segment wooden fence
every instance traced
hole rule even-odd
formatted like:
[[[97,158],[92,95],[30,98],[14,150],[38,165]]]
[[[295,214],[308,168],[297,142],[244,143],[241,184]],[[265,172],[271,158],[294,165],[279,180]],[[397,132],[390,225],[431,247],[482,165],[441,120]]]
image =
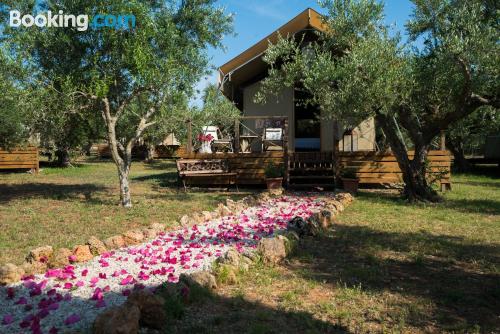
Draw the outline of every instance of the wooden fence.
[[[186,152],[184,146],[179,147],[177,146],[169,146],[159,145],[161,146],[156,146],[153,158],[156,159],[166,159],[178,157],[182,152]],[[101,159],[112,159],[111,151],[109,145],[104,143],[92,145],[92,151],[94,155]],[[147,147],[143,146],[134,146],[132,153],[132,157],[135,159],[145,159]]]
[[[28,147],[26,148],[17,148],[10,151],[0,149],[0,169],[30,169],[38,173],[39,169],[39,160],[38,149],[35,147]]]
[[[382,152],[340,152],[340,162],[343,167],[351,169],[355,171],[359,179],[361,184],[372,184],[395,183],[402,182],[402,173],[395,157],[392,153]],[[450,171],[451,167],[451,156],[449,152],[445,150],[434,150],[429,152],[428,157],[428,174],[430,178],[434,178],[444,183],[449,183],[451,175]],[[414,154],[414,151],[408,151],[411,160]]]

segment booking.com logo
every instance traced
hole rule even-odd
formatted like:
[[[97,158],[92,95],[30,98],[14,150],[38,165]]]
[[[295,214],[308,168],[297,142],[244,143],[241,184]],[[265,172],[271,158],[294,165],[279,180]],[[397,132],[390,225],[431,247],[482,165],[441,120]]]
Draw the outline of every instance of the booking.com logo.
[[[91,20],[88,15],[80,15],[66,14],[61,10],[56,14],[54,14],[50,11],[33,16],[29,14],[24,15],[19,11],[13,9],[10,13],[9,25],[12,27],[30,27],[34,26],[42,28],[46,27],[65,28],[71,27],[75,28],[79,31],[87,31],[89,27],[93,29],[108,28],[113,28],[117,30],[126,30],[135,28],[136,24],[136,20],[135,16],[130,14],[122,15],[96,14]]]

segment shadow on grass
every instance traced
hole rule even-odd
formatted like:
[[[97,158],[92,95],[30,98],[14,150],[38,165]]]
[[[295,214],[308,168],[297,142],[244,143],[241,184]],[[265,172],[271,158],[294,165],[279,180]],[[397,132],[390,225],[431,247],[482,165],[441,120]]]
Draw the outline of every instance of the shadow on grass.
[[[234,297],[220,296],[196,284],[191,283],[186,293],[180,298],[170,293],[166,293],[164,288],[159,289],[159,294],[166,298],[166,309],[169,316],[168,333],[257,333],[295,333],[299,334],[306,333],[350,333],[345,327],[316,319],[310,313],[290,311],[274,308],[255,302],[250,301],[240,296]]]
[[[461,184],[470,186],[489,187],[496,188],[500,188],[500,182],[486,182],[468,181],[455,181],[454,184]]]
[[[216,295],[207,289],[198,285],[191,284],[189,288],[189,297],[184,298],[177,292],[165,292],[164,286],[156,287],[152,285],[158,295],[165,299],[165,309],[168,319],[163,331],[153,331],[157,333],[280,333],[350,333],[342,327],[315,319],[309,314],[305,312],[291,312],[271,308],[239,298],[229,298]],[[79,328],[85,332],[93,327],[91,322],[80,321],[73,325],[64,325],[65,319],[72,314],[78,314],[82,320],[93,321],[96,314],[103,312],[96,309],[97,301],[80,297],[74,295],[70,298],[64,298],[70,294],[62,288],[47,295],[47,291],[33,297],[28,297],[27,303],[37,305],[40,300],[50,300],[49,305],[57,300],[58,308],[50,311],[42,317],[37,312],[33,312],[33,317],[25,321],[29,329],[34,318],[38,319],[43,327],[49,321],[60,331],[64,332]],[[21,296],[29,296],[32,289],[22,284],[12,288],[11,293],[13,298],[3,303],[3,313],[15,316],[14,323],[7,325],[0,324],[1,330],[10,333],[16,333],[26,327],[20,327],[20,322],[30,313],[28,309],[25,313],[19,312],[19,305],[15,305]],[[118,292],[108,292],[104,297],[108,307],[120,305],[125,302],[126,298]],[[164,283],[172,290],[180,290],[181,284]],[[0,295],[7,296],[7,288],[0,285]],[[132,285],[123,288],[137,290],[143,284],[136,284],[133,289]],[[116,303],[111,306],[110,301]]]
[[[459,212],[466,213],[500,215],[500,201],[489,199],[456,199],[446,198],[442,203],[428,204],[426,205],[435,205],[437,209],[440,208],[446,208],[455,210]],[[360,192],[358,195],[359,198],[375,204],[381,204],[414,207],[420,204],[413,204],[409,203],[396,194],[385,194],[374,192]]]
[[[141,182],[145,182],[154,183],[158,185],[159,186],[169,188],[177,188],[178,186],[178,182],[177,173],[173,172],[167,172],[165,173],[148,175],[142,176],[132,177],[131,179],[132,181]]]
[[[407,322],[425,332],[428,325],[436,326],[442,330],[456,330],[468,332],[478,325],[485,332],[500,330],[500,320],[497,313],[500,308],[500,274],[494,274],[500,263],[500,245],[484,245],[472,243],[461,238],[427,233],[397,233],[376,231],[367,227],[358,227],[338,225],[331,235],[315,239],[305,239],[300,252],[290,266],[292,270],[306,267],[308,270],[295,270],[308,278],[337,285],[344,284],[348,287],[360,287],[364,290],[379,293],[386,291],[396,294],[410,295],[428,300],[437,305],[431,316],[419,314],[408,317]],[[414,306],[411,301],[404,301],[409,309]]]
[[[447,199],[443,205],[448,208],[454,209],[460,212],[469,213],[475,213],[496,215],[500,215],[500,201],[491,200],[487,199]]]
[[[10,185],[0,184],[0,204],[4,204],[16,199],[39,198],[61,200],[73,199],[84,200],[88,202],[92,202],[101,203],[101,201],[93,197],[94,193],[106,190],[106,187],[88,183],[89,184],[71,184],[67,185],[61,184],[39,183],[25,183],[21,184],[14,184]]]
[[[176,169],[176,162],[173,160],[156,160],[150,163],[144,163],[145,169],[152,170],[167,170]]]

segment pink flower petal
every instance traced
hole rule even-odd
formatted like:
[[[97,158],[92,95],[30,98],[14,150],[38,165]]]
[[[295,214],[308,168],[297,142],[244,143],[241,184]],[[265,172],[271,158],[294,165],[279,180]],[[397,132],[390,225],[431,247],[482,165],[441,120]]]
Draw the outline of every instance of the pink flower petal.
[[[80,321],[81,319],[79,315],[77,314],[73,314],[71,315],[65,319],[64,324],[67,325],[71,325]]]
[[[97,308],[102,308],[106,307],[106,303],[105,300],[101,299],[102,300],[98,300],[95,306]]]
[[[14,322],[14,317],[11,315],[9,314],[7,314],[3,316],[2,323],[4,325],[8,325]]]

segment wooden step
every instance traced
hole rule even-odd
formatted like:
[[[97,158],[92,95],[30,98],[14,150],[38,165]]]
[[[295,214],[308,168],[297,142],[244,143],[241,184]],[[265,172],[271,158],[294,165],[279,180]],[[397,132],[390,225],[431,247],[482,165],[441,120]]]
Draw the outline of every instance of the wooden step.
[[[301,168],[303,167],[294,168],[292,167],[288,169],[292,172],[298,171],[296,172],[320,171],[324,171],[333,172],[333,168],[325,168],[309,167]]]
[[[324,176],[318,175],[300,176],[296,176],[290,175],[290,179],[335,179],[335,176]]]
[[[321,184],[313,183],[310,183],[306,184],[290,184],[289,183],[288,188],[292,188],[296,189],[301,188],[318,188],[327,189],[335,188],[335,185],[333,184]]]

